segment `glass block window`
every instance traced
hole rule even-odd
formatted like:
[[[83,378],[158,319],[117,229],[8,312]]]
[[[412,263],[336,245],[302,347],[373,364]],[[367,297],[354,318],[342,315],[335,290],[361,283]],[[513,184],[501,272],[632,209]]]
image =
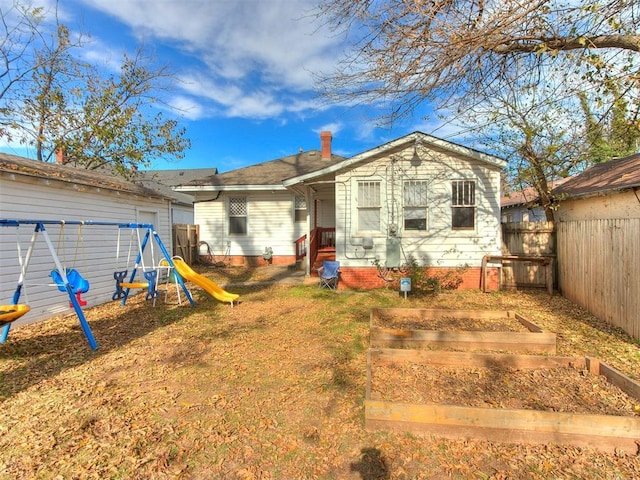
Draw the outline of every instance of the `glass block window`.
[[[245,197],[230,197],[228,206],[229,228],[229,234],[236,234],[243,235],[247,234],[247,201]]]
[[[427,228],[427,181],[423,180],[413,180],[403,182],[403,196],[404,218],[404,230],[420,230],[425,231]]]
[[[476,203],[475,198],[475,181],[460,180],[460,181],[452,181],[452,229],[475,229],[475,224]]]
[[[307,205],[305,196],[301,195],[296,195],[294,201],[294,212],[295,222],[302,222],[306,221],[307,217]]]
[[[381,222],[381,185],[380,181],[358,181],[358,230],[367,231],[379,231]]]

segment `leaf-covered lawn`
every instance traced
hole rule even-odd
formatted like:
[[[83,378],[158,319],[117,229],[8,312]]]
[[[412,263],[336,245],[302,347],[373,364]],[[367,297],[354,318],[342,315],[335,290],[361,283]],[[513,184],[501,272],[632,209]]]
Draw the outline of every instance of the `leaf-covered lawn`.
[[[231,479],[345,479],[474,478],[481,479],[632,478],[640,476],[640,461],[637,456],[609,455],[589,450],[552,446],[528,446],[470,441],[456,441],[386,432],[368,432],[362,427],[370,308],[377,307],[400,307],[516,310],[543,328],[558,333],[558,355],[596,356],[634,378],[640,379],[640,349],[637,343],[557,295],[551,298],[542,291],[485,294],[473,291],[457,291],[406,300],[393,290],[329,293],[314,286],[262,285],[228,289],[241,295],[242,304],[230,309],[193,288],[197,307],[158,302],[155,309],[140,296],[131,298],[125,308],[117,302],[85,310],[100,349],[91,351],[74,315],[14,329],[0,351],[0,479],[140,478]],[[253,279],[244,271],[212,269],[205,273],[220,282]]]

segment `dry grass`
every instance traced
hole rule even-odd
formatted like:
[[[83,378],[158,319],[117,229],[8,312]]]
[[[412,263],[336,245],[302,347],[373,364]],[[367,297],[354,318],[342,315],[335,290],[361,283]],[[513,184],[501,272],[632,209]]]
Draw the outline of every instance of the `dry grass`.
[[[368,432],[363,429],[363,407],[370,308],[379,307],[455,308],[517,310],[542,327],[558,334],[558,355],[588,355],[598,357],[636,379],[640,379],[640,349],[637,343],[560,297],[537,292],[484,294],[477,292],[456,291],[432,297],[405,299],[391,291],[329,293],[312,286],[259,285],[229,289],[242,295],[242,304],[232,309],[193,289],[197,307],[158,304],[154,309],[140,297],[131,298],[125,308],[115,303],[88,309],[86,314],[100,347],[97,351],[90,350],[74,315],[12,330],[7,343],[0,346],[0,400],[3,410],[0,425],[0,479],[114,478],[261,479],[349,479],[470,478],[485,479],[632,478],[640,476],[640,460],[637,456],[609,455],[589,450],[552,446],[528,446],[468,441],[455,441],[385,432]],[[211,270],[204,272],[222,283],[241,281],[263,281],[269,271]]]

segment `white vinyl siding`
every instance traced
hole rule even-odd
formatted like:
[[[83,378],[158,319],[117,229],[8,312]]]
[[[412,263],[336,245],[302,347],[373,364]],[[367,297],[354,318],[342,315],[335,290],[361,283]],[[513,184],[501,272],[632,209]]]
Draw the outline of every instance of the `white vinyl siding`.
[[[261,256],[266,247],[272,247],[274,255],[295,255],[295,248],[294,241],[306,232],[306,226],[305,222],[295,222],[291,213],[294,207],[292,193],[284,191],[280,192],[258,191],[245,194],[249,218],[247,235],[228,235],[229,229],[227,213],[229,197],[236,198],[240,196],[236,193],[221,194],[219,198],[214,201],[195,202],[195,223],[200,226],[200,240],[207,242],[216,257],[221,257],[229,247],[229,254],[233,256]]]
[[[154,212],[159,218],[155,227],[168,252],[172,252],[171,239],[170,206],[167,200],[144,197],[97,187],[77,186],[72,183],[15,175],[11,177],[0,173],[0,218],[28,220],[84,220],[125,223],[139,223],[144,212]],[[132,267],[135,257],[131,261],[131,265],[127,265],[126,252],[129,230],[122,232],[120,261],[116,258],[118,231],[118,226],[87,226],[67,225],[62,229],[57,225],[44,225],[61,259],[69,267],[75,267],[90,283],[90,290],[81,296],[92,306],[111,301],[115,288],[114,271]],[[56,267],[42,235],[39,234],[27,274],[21,302],[28,302],[31,308],[29,313],[14,323],[16,326],[48,318],[61,313],[73,312],[68,305],[68,296],[51,285],[50,271]],[[0,290],[3,294],[0,303],[9,303],[17,285],[19,270],[16,244],[19,238],[23,257],[27,250],[35,225],[25,225],[18,227],[0,227]],[[159,262],[161,251],[154,244],[156,258]]]
[[[500,230],[500,168],[481,161],[442,151],[422,149],[421,157],[430,161],[424,161],[418,166],[410,165],[409,160],[413,154],[413,145],[408,145],[406,152],[394,152],[394,158],[407,157],[407,162],[397,161],[392,175],[390,157],[381,157],[355,167],[336,176],[336,254],[342,265],[356,267],[368,266],[377,258],[383,265],[386,259],[388,232],[392,225],[397,225],[402,248],[402,262],[411,254],[421,263],[428,266],[453,267],[467,264],[472,267],[480,267],[483,255],[499,255],[501,251]],[[381,227],[379,232],[362,232],[357,228],[358,202],[357,181],[380,180],[381,196]],[[404,181],[428,181],[428,192],[426,209],[428,236],[425,231],[405,229],[404,219],[403,188]],[[452,229],[452,180],[473,179],[475,186],[475,229]],[[373,248],[364,251],[362,246],[365,239],[373,240]]]

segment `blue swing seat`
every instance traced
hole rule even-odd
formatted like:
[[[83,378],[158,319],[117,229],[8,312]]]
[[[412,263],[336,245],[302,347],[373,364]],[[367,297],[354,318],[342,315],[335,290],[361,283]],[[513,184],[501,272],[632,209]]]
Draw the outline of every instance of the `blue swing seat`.
[[[86,293],[90,287],[89,281],[86,280],[77,270],[68,268],[65,271],[68,283],[71,287],[73,293]],[[51,270],[51,277],[61,292],[67,292],[61,276],[58,270]]]

